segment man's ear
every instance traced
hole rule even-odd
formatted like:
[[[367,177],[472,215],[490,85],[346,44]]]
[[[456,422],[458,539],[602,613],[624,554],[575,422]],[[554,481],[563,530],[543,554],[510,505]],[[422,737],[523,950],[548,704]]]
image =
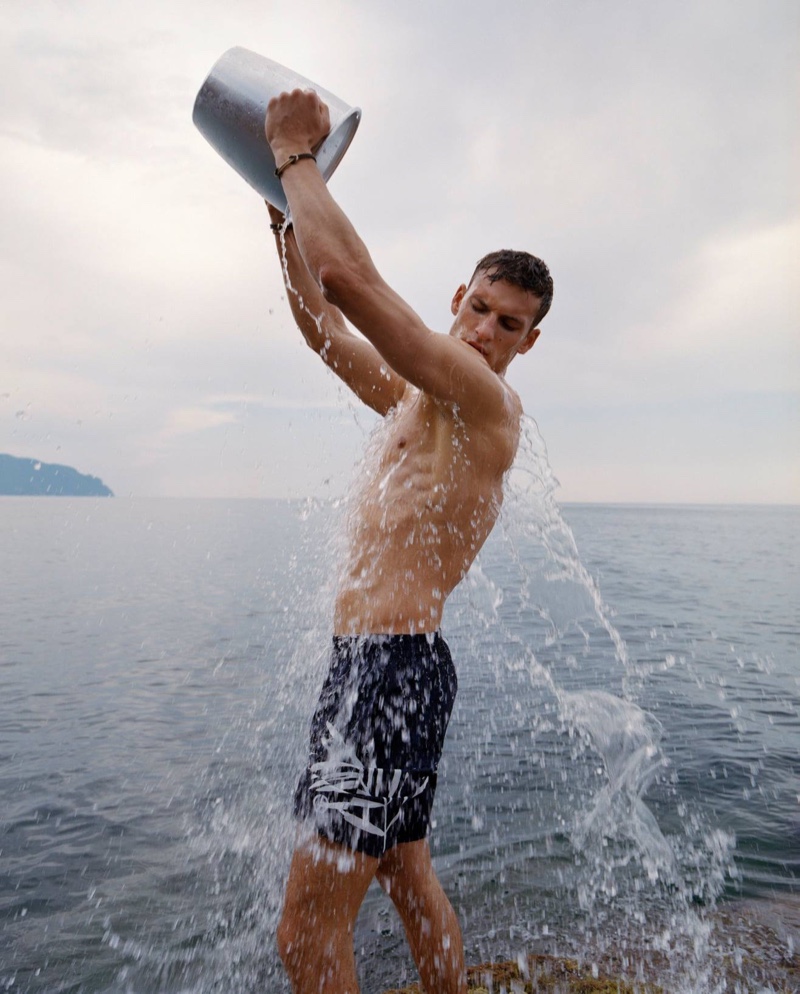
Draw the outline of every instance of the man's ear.
[[[537,340],[540,334],[540,328],[533,328],[526,336],[520,345],[517,350],[517,354],[523,354],[530,350]]]
[[[456,315],[467,290],[467,286],[462,283],[455,293],[451,303],[451,312],[454,316]]]

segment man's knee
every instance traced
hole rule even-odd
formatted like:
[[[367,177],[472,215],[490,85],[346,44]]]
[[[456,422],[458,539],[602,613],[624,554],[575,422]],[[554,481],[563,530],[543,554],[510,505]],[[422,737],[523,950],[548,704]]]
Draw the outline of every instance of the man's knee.
[[[284,903],[276,933],[278,952],[283,963],[288,967],[290,963],[304,959],[325,949],[338,930],[347,926],[336,900],[326,900],[327,893],[319,894],[306,882],[306,886],[300,886],[290,877],[284,898]]]
[[[276,933],[277,947],[280,958],[287,970],[291,973],[290,968],[293,962],[305,954],[302,948],[304,936],[308,933],[308,923],[303,921],[295,908],[291,906],[287,902],[284,906]]]
[[[303,983],[311,976],[321,982],[328,975],[335,975],[341,955],[341,944],[347,941],[347,934],[339,935],[336,921],[322,920],[309,921],[308,915],[301,915],[284,908],[276,933],[278,953],[292,985],[303,990]]]

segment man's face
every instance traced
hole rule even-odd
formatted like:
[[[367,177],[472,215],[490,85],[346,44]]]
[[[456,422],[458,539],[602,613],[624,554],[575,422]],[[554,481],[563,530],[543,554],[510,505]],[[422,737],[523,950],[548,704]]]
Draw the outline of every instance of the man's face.
[[[490,281],[484,273],[478,273],[469,287],[463,285],[457,290],[450,309],[456,318],[449,334],[469,345],[481,354],[494,372],[503,373],[514,356],[528,351],[538,338],[539,329],[533,327],[541,302],[541,298],[522,288],[504,280]]]

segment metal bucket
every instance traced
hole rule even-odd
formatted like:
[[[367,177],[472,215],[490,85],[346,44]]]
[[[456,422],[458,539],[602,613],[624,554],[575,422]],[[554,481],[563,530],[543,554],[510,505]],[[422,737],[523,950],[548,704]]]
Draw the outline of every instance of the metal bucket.
[[[280,180],[274,174],[276,165],[265,135],[265,118],[269,101],[282,92],[297,89],[314,89],[330,110],[331,131],[316,151],[317,166],[325,181],[330,178],[350,144],[360,121],[361,113],[359,108],[349,106],[334,95],[289,69],[244,48],[236,47],[225,52],[212,68],[195,101],[192,120],[213,148],[264,198],[280,210],[286,213],[287,203]]]

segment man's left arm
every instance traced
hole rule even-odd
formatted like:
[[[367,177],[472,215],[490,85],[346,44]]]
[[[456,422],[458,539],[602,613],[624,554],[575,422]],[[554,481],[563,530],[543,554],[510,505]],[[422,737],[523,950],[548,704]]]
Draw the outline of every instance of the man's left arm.
[[[310,275],[298,249],[292,229],[276,230],[276,225],[283,225],[286,219],[278,210],[268,204],[289,302],[294,319],[306,342],[353,392],[361,400],[380,414],[385,415],[398,403],[407,385],[392,372],[372,344],[363,338],[350,332],[339,309],[324,299],[319,287]]]

